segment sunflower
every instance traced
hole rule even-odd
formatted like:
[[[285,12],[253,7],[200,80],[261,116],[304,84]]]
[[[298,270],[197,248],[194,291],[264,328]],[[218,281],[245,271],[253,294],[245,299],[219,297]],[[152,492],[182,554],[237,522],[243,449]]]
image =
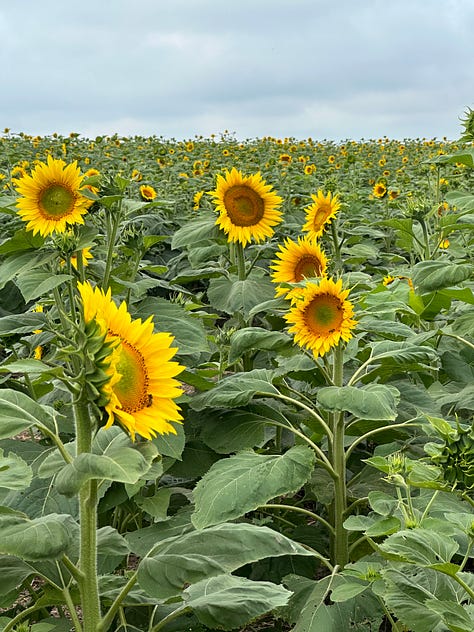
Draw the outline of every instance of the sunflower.
[[[174,338],[168,333],[155,333],[151,315],[144,323],[139,319],[132,320],[124,301],[119,307],[112,301],[110,289],[106,293],[98,288],[93,289],[89,282],[77,284],[83,303],[85,323],[95,320],[106,337],[104,342],[112,347],[107,373],[110,377],[109,381],[101,388],[108,401],[104,408],[108,416],[106,427],[110,427],[115,420],[127,430],[133,441],[137,434],[149,440],[158,434],[177,433],[171,422],[181,423],[182,418],[179,407],[173,400],[182,393],[179,383],[175,378],[184,368],[176,362],[169,362],[178,349],[170,346]]]
[[[65,233],[68,224],[84,224],[84,216],[92,202],[81,194],[80,190],[83,177],[76,162],[67,165],[63,160],[48,156],[47,163],[39,162],[30,175],[24,175],[16,184],[16,190],[21,196],[17,202],[18,213],[24,221],[28,222],[26,230],[32,230],[34,235],[39,232],[42,236],[47,236],[54,232]]]
[[[337,194],[333,196],[330,192],[325,196],[323,191],[319,190],[317,195],[311,194],[313,201],[311,205],[306,208],[306,222],[302,228],[303,231],[308,232],[310,237],[317,238],[321,236],[327,226],[335,216],[341,205]]]
[[[155,190],[152,186],[148,185],[141,185],[139,189],[142,199],[146,201],[151,201],[155,199],[157,195],[156,191]]]
[[[90,247],[86,247],[80,251],[80,255],[82,260],[82,265],[85,267],[89,265],[89,260],[94,258],[90,250]],[[79,252],[75,252],[70,258],[72,266],[77,270],[78,260],[78,256]]]
[[[331,279],[323,278],[318,284],[310,282],[304,289],[300,299],[295,302],[285,318],[292,326],[288,331],[294,335],[294,339],[296,343],[311,350],[315,357],[322,356],[332,348],[338,345],[341,339],[347,342],[352,336],[352,330],[357,323],[353,318],[353,305],[347,298],[350,290],[342,290],[342,278],[335,282]]]
[[[320,277],[325,276],[327,265],[327,257],[316,242],[308,237],[299,237],[297,242],[287,238],[276,254],[279,260],[275,259],[271,268],[275,271],[271,274],[273,283],[298,283],[305,278],[312,277]],[[289,291],[287,287],[278,286],[276,292],[276,297],[287,295],[287,299],[299,294],[303,288],[297,288]]]
[[[282,221],[282,213],[276,209],[282,203],[282,198],[272,191],[271,185],[267,185],[259,173],[244,177],[234,166],[230,172],[226,171],[224,176],[218,175],[216,189],[209,194],[213,196],[219,215],[215,223],[227,233],[228,242],[239,242],[245,247],[253,238],[257,243],[274,234],[273,227]]]
[[[386,194],[387,193],[387,189],[386,185],[382,182],[376,182],[374,186],[372,192],[375,197],[379,198],[383,198]]]
[[[199,210],[200,206],[201,199],[204,195],[204,191],[202,190],[196,192],[193,197],[193,210]]]

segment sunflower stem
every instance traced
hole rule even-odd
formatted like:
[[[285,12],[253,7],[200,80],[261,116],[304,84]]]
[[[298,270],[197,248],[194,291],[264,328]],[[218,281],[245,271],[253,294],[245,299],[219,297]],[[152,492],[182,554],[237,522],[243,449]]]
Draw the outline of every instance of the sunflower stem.
[[[121,197],[115,210],[116,212],[108,213],[107,230],[107,237],[108,245],[106,263],[102,284],[105,293],[109,287],[114,251],[117,235],[122,216],[122,197]]]
[[[331,234],[334,250],[334,263],[335,271],[338,272],[342,271],[342,262],[340,244],[338,235],[337,230],[337,224],[336,219],[332,219],[334,220],[330,224],[331,230]]]
[[[83,632],[97,632],[101,617],[97,571],[97,509],[98,499],[96,478],[85,482],[79,492],[80,530],[80,543],[79,566],[82,576],[79,582],[83,620]],[[76,429],[77,455],[90,453],[92,444],[92,422],[89,412],[85,389],[83,389],[81,396],[74,406],[74,413]]]
[[[330,460],[336,476],[334,483],[333,521],[334,533],[332,540],[332,562],[342,568],[349,562],[349,552],[348,533],[343,525],[347,509],[346,466],[344,443],[345,433],[343,411],[336,411],[331,414],[331,419],[333,438],[330,454]],[[333,384],[339,387],[343,385],[343,376],[344,354],[343,348],[340,343],[334,350],[333,363]]]
[[[236,242],[234,245],[234,250],[236,261],[239,281],[244,281],[247,277],[246,272],[246,268],[244,252],[244,248],[240,242]]]

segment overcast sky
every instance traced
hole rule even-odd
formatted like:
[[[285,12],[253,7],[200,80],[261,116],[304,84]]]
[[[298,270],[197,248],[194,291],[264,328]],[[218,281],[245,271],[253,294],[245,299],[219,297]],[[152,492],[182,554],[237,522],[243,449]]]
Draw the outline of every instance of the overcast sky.
[[[68,133],[74,131],[88,137],[104,134],[159,136],[181,140],[228,131],[241,140],[266,136],[343,140],[347,139],[439,137],[458,138],[461,132],[460,118],[469,105],[474,108],[474,0],[8,0],[0,0],[0,127],[30,134]]]

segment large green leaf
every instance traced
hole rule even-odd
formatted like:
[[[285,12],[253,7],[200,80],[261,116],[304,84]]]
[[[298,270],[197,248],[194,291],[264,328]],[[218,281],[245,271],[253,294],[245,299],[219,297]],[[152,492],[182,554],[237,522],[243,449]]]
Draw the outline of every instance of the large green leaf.
[[[278,557],[286,555],[295,555],[312,556],[311,552],[299,544],[271,529],[243,523],[226,523],[201,530],[183,534],[160,542],[155,548],[140,564],[138,572],[138,580],[141,587],[153,597],[164,599],[180,595],[185,585],[190,584],[226,573],[230,573],[245,565],[269,557]]]
[[[199,354],[210,350],[207,338],[207,334],[202,321],[198,316],[194,316],[180,305],[176,303],[172,303],[163,298],[157,297],[147,297],[133,314],[144,319],[153,314],[156,331],[171,333],[175,339],[172,345],[177,347],[179,355]]]
[[[275,331],[271,331],[258,327],[248,327],[234,332],[230,340],[229,359],[230,364],[241,358],[244,353],[265,350],[283,351],[281,350],[293,344],[292,340],[286,333]]]
[[[240,628],[256,618],[276,608],[286,605],[291,595],[289,591],[282,587],[269,582],[259,581],[252,581],[246,578],[224,574],[197,582],[185,590],[183,595],[186,606],[191,608],[200,622],[212,629],[233,630]]]
[[[38,298],[48,293],[53,289],[73,278],[71,275],[65,274],[61,274],[53,275],[48,272],[33,271],[28,271],[18,276],[16,283],[26,301],[28,302]]]
[[[474,628],[474,622],[472,616],[472,609],[469,613],[465,606],[445,600],[433,599],[429,599],[424,603],[427,607],[437,613],[441,618],[444,624],[448,626],[448,628],[454,632],[473,632]]]
[[[67,550],[76,531],[76,524],[70,515],[64,514],[51,514],[29,521],[11,518],[7,517],[0,521],[1,536],[0,541],[0,553],[17,556],[22,559],[35,561],[46,560],[59,557]]]
[[[431,569],[414,566],[401,565],[394,568],[389,568],[382,572],[385,588],[383,592],[383,598],[388,607],[412,632],[431,632],[445,629],[441,625],[443,620],[442,616],[433,608],[433,602],[438,600],[461,604],[466,598],[466,592],[451,578]]]
[[[459,548],[459,544],[453,539],[430,530],[421,528],[410,530],[403,530],[388,537],[384,542],[379,545],[380,550],[391,558],[397,558],[401,561],[408,562],[429,568],[438,568],[441,570],[455,572],[457,565],[449,564],[452,558]]]
[[[279,495],[294,493],[304,485],[311,475],[315,461],[315,453],[308,446],[294,446],[282,455],[260,455],[250,450],[240,452],[230,458],[218,460],[196,486],[194,495],[196,507],[192,520],[196,528],[200,529],[239,517],[250,511],[254,510]]]
[[[4,287],[7,282],[13,279],[22,272],[30,271],[42,264],[47,262],[52,259],[54,255],[51,253],[32,251],[28,251],[21,254],[12,254],[4,260],[0,266],[0,289]]]
[[[370,384],[366,386],[358,387],[347,386],[339,387],[332,386],[321,388],[317,394],[317,399],[320,405],[324,408],[331,411],[346,411],[361,419],[372,420],[381,420],[390,421],[395,419],[397,415],[397,405],[400,398],[400,393],[395,387],[381,384]]]
[[[31,467],[19,456],[10,451],[6,457],[2,448],[0,450],[0,488],[15,490],[27,488],[30,484],[33,474]]]
[[[22,584],[25,579],[31,575],[35,574],[34,568],[17,557],[8,555],[0,555],[0,596],[6,595]]]
[[[413,269],[413,282],[418,289],[422,292],[428,292],[456,285],[468,279],[472,274],[473,270],[473,266],[469,264],[460,264],[444,260],[430,260],[417,263]]]
[[[263,444],[265,437],[265,422],[269,419],[252,411],[242,410],[237,410],[232,412],[226,411],[207,415],[203,428],[200,435],[203,442],[216,452],[220,454],[230,454],[246,448],[252,448]]]
[[[2,389],[0,392],[0,439],[11,437],[19,433],[33,425],[40,423],[50,427],[54,424],[54,419],[51,412],[45,407],[39,404],[21,392],[10,389]]]
[[[235,374],[225,378],[213,389],[195,396],[190,400],[190,406],[194,409],[199,411],[207,407],[214,408],[231,408],[241,406],[248,404],[255,395],[278,395],[279,391],[271,384],[272,373],[265,369],[255,369],[248,372]]]
[[[7,315],[0,318],[0,336],[4,336],[16,334],[32,333],[36,330],[41,329],[45,322],[44,314],[38,313],[25,313],[19,314]]]
[[[213,239],[219,234],[219,230],[216,225],[216,216],[210,213],[207,213],[192,221],[188,221],[173,234],[171,245],[172,249],[182,249],[187,247],[191,247],[199,243]]]
[[[115,440],[115,436],[100,454],[86,453],[79,454],[71,463],[66,465],[57,475],[56,482],[58,491],[66,495],[72,495],[78,492],[81,486],[90,479],[99,479],[132,484],[137,482],[150,468],[154,459],[158,456],[158,451],[152,442],[135,446],[123,445],[120,439]]]
[[[261,303],[273,299],[275,293],[275,289],[271,281],[265,276],[256,272],[256,271],[244,280],[240,280],[235,276],[223,277],[211,279],[209,283],[208,294],[208,298],[211,305],[216,309],[232,315],[240,311],[247,319],[251,310]]]

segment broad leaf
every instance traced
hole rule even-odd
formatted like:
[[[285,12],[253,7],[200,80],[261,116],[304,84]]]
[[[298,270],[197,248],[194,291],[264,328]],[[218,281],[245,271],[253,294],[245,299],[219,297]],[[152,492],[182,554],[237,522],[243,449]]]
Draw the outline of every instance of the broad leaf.
[[[76,524],[70,515],[60,514],[51,514],[29,521],[24,521],[8,519],[2,521],[1,526],[0,553],[17,556],[25,560],[47,560],[59,557],[65,552],[75,534],[75,528]]]
[[[23,393],[9,389],[2,389],[0,392],[0,439],[9,438],[40,422],[50,428],[54,423],[54,419],[49,409],[39,404]]]
[[[214,389],[197,395],[192,398],[189,405],[196,410],[202,410],[207,407],[216,408],[231,408],[241,406],[248,404],[255,395],[279,395],[279,391],[271,383],[272,375],[270,371],[263,369],[255,369],[248,372],[235,374],[223,379]]]
[[[257,581],[252,581],[246,578],[229,575],[220,575],[194,584],[185,590],[183,595],[186,606],[191,608],[201,623],[212,629],[233,630],[240,628],[256,618],[276,608],[286,605],[291,595],[289,591],[282,587],[269,582]]]
[[[242,523],[226,523],[206,529],[172,537],[159,543],[154,549],[140,564],[138,572],[138,579],[140,586],[155,598],[167,599],[181,594],[183,586],[226,573],[230,573],[247,564],[252,563],[267,557],[277,557],[287,555],[297,555],[312,556],[311,552],[299,544],[268,528]]]
[[[249,327],[236,331],[232,336],[230,341],[229,358],[230,364],[241,358],[244,353],[265,350],[281,351],[283,348],[291,346],[293,343],[291,339],[287,334],[276,331],[271,331],[258,327]]]
[[[472,274],[473,270],[473,266],[469,264],[459,264],[442,260],[430,260],[417,263],[413,269],[413,282],[417,288],[423,292],[428,292],[456,285],[468,279]]]
[[[20,457],[13,452],[9,452],[7,456],[4,455],[3,449],[0,449],[0,488],[15,490],[27,488],[30,484],[33,474],[31,467]]]
[[[275,289],[271,281],[265,276],[255,273],[243,280],[239,280],[236,276],[215,278],[210,280],[208,291],[208,298],[210,303],[214,308],[225,312],[232,315],[237,312],[243,313],[246,318],[248,318],[250,311],[261,303],[270,300],[274,298]]]
[[[396,409],[400,396],[399,390],[392,386],[377,384],[370,384],[359,388],[350,386],[338,387],[333,386],[321,388],[317,394],[317,398],[320,405],[324,408],[331,411],[346,411],[361,419],[394,421],[398,413]]]
[[[304,485],[311,475],[315,461],[315,454],[308,446],[294,446],[282,455],[260,455],[250,450],[239,452],[235,456],[217,461],[196,486],[194,495],[196,508],[192,521],[196,528],[200,529],[236,518],[259,507],[279,495],[294,493]]]
[[[135,483],[149,470],[154,458],[158,455],[157,449],[151,442],[140,448],[111,444],[103,454],[82,453],[75,458],[72,463],[68,464],[57,474],[56,483],[58,491],[63,494],[70,495],[77,493],[83,484],[90,479],[99,479],[125,483]]]
[[[453,539],[430,530],[421,528],[410,530],[404,530],[394,534],[387,538],[379,547],[382,552],[393,559],[395,558],[421,566],[430,567],[444,563],[449,563],[459,547],[459,544]]]
[[[28,271],[22,274],[17,278],[16,283],[24,298],[28,302],[34,300],[48,293],[53,289],[73,278],[71,275],[65,274],[52,275],[50,272]]]
[[[17,334],[33,333],[36,330],[41,329],[45,322],[45,318],[43,314],[39,313],[25,313],[21,314],[6,315],[0,318],[0,337]]]

